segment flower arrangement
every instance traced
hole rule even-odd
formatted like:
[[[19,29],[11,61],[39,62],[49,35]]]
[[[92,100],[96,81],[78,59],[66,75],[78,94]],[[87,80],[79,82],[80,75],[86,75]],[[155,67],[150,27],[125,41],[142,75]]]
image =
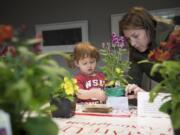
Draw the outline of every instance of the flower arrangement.
[[[160,111],[161,111],[171,115],[170,116],[172,120],[173,127],[176,129],[180,128],[180,116],[179,118],[180,110],[180,62],[180,30],[175,30],[169,37],[168,41],[166,42],[162,42],[160,47],[150,52],[149,56],[149,60],[154,62],[155,63],[151,71],[151,75],[155,74],[155,73],[159,72],[163,78],[163,80],[159,83],[151,90],[150,95],[150,100],[152,103],[160,91],[162,91],[170,93],[171,94],[165,98],[171,98],[160,107]]]
[[[123,36],[119,36],[115,33],[112,34],[111,43],[109,43],[109,42],[105,44],[105,43],[102,44],[102,48],[100,51],[101,55],[103,56],[102,59],[105,65],[102,68],[103,73],[105,73],[106,77],[107,80],[111,80],[109,84],[109,85],[113,85],[116,83],[122,87],[125,87],[126,84],[128,84],[127,78],[129,77],[126,73],[130,67],[130,62],[127,60],[125,60],[125,56],[126,58],[128,54],[127,45],[127,43],[124,37]],[[124,57],[124,61],[123,59]]]
[[[58,135],[58,127],[54,122],[49,116],[49,112],[51,108],[42,106],[50,101],[50,97],[55,90],[58,89],[59,85],[64,83],[63,78],[69,74],[69,72],[50,57],[50,56],[55,55],[59,55],[68,58],[69,56],[62,52],[43,53],[42,55],[40,52],[40,48],[39,43],[42,41],[41,38],[27,38],[21,35],[22,30],[18,31],[14,30],[11,25],[0,25],[0,77],[0,88],[1,92],[0,97],[0,108],[9,114],[11,118],[11,122],[13,134],[18,135],[37,135],[41,134],[46,135]],[[36,116],[31,117],[35,112]]]

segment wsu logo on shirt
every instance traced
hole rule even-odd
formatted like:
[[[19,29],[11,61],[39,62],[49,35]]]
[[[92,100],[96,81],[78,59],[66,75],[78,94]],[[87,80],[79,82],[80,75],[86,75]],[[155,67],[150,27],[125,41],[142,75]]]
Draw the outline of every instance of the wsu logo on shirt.
[[[105,81],[104,80],[100,80],[94,79],[95,80],[90,80],[86,82],[85,87],[88,89],[92,87],[103,87],[105,83]]]

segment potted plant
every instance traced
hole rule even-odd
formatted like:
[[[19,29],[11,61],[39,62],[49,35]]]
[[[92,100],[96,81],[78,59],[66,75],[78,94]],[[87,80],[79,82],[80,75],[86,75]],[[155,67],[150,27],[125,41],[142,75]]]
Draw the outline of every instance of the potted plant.
[[[102,44],[102,48],[100,51],[102,58],[103,61],[105,66],[104,65],[101,69],[104,74],[105,74],[106,78],[108,81],[106,91],[107,95],[116,96],[120,96],[124,95],[124,91],[125,87],[128,83],[127,79],[130,78],[127,74],[128,69],[129,71],[130,66],[130,62],[126,59],[128,54],[127,45],[127,43],[124,37],[123,36],[119,36],[115,33],[113,33],[112,36],[111,43],[104,43]]]
[[[62,67],[57,63],[49,57],[55,54],[65,57],[67,55],[61,52],[41,54],[37,55],[38,54],[33,52],[30,50],[35,50],[39,47],[36,46],[42,39],[38,39],[20,38],[18,34],[14,35],[12,27],[8,25],[0,25],[0,45],[1,49],[0,66],[0,88],[1,92],[0,97],[0,108],[9,114],[10,116],[12,130],[14,135],[41,135],[39,134],[48,135],[57,135],[58,131],[58,128],[51,118],[48,113],[51,109],[48,107],[43,107],[43,105],[49,102],[51,93],[58,88],[59,84],[64,77],[68,74],[68,71]],[[35,48],[32,48],[35,44]]]
[[[59,84],[58,89],[57,89],[52,93],[51,104],[51,105],[55,105],[56,108],[53,110],[52,111],[52,116],[55,117],[62,117],[67,118],[71,117],[75,114],[76,104],[76,99],[75,94],[78,90],[78,86],[76,85],[77,81],[70,75],[65,77],[64,76],[64,80],[63,77],[61,83]]]
[[[151,75],[153,75],[157,73],[158,72],[162,76],[163,80],[159,83],[151,90],[150,95],[150,101],[153,102],[159,92],[165,92],[169,93],[169,96],[165,97],[171,99],[166,102],[160,107],[160,111],[164,112],[170,115],[170,117],[172,121],[173,128],[175,129],[175,134],[179,134],[180,133],[179,128],[180,130],[180,116],[179,118],[180,110],[180,39],[179,41],[180,35],[180,30],[177,30],[170,35],[168,41],[166,42],[162,42],[159,48],[157,48],[151,52],[150,51],[149,57],[150,61],[152,61],[155,63],[151,71]]]

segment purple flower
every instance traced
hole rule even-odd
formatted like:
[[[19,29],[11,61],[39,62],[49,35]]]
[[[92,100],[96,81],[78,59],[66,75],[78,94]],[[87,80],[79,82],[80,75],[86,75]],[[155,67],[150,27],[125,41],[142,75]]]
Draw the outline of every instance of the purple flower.
[[[113,46],[121,47],[120,48],[126,47],[124,46],[126,45],[125,38],[123,36],[119,36],[115,33],[112,33],[112,41],[111,39]]]

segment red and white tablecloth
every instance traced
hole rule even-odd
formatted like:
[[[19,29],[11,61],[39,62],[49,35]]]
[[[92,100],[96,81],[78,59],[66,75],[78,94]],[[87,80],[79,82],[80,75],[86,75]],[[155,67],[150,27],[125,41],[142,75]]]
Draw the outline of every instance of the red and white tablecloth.
[[[173,135],[173,131],[170,119],[167,117],[138,117],[137,114],[137,110],[133,108],[130,108],[130,111],[126,112],[122,112],[117,110],[113,110],[113,112],[109,113],[86,113],[82,112],[82,106],[78,104],[77,108],[76,115],[71,118],[54,118],[54,120],[58,125],[60,130],[59,131],[59,135]]]

